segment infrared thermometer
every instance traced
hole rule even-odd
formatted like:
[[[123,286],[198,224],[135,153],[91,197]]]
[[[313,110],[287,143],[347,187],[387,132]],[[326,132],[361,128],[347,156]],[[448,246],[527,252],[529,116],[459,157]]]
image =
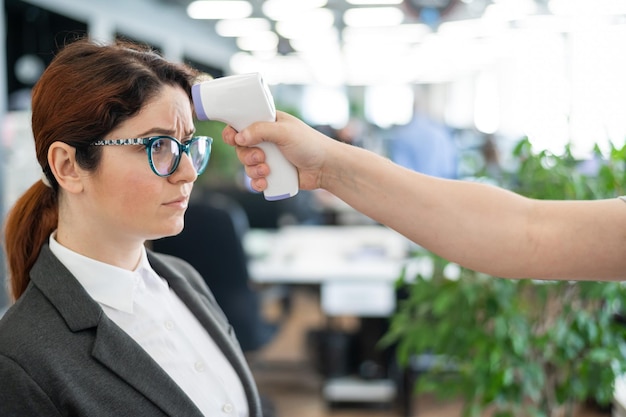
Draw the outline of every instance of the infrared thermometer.
[[[197,117],[201,120],[214,120],[223,122],[240,131],[255,122],[264,121],[273,123],[276,119],[276,111],[273,98],[267,85],[259,73],[226,76],[192,85],[192,97]],[[266,162],[270,168],[270,173],[267,178],[268,185],[264,193],[265,199],[271,201],[279,200],[295,196],[298,192],[298,176],[297,169],[284,157],[275,144],[268,142],[263,142],[258,145],[264,152],[266,156]]]

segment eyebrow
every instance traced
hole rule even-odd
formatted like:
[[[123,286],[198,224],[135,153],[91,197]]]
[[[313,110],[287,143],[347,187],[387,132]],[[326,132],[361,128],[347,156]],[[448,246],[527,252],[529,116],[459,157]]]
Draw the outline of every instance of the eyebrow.
[[[175,136],[175,130],[163,128],[155,127],[157,128],[152,128],[138,135],[138,137],[146,137],[160,135]],[[183,138],[192,137],[196,131],[195,128],[185,132]]]

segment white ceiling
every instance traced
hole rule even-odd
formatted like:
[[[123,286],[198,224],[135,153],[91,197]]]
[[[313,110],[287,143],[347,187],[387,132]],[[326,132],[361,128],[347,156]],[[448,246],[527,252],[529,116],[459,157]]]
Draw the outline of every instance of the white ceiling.
[[[621,0],[406,0],[400,6],[405,16],[402,24],[390,27],[368,28],[355,34],[346,32],[342,17],[350,6],[346,0],[328,0],[324,8],[332,11],[335,23],[332,31],[318,30],[313,38],[288,41],[282,37],[275,51],[253,52],[240,50],[235,39],[216,35],[214,20],[195,20],[188,17],[185,9],[191,0],[24,0],[87,23],[92,36],[106,40],[119,32],[158,46],[169,59],[186,57],[222,69],[227,73],[261,71],[270,84],[314,84],[331,86],[413,82],[433,83],[450,81],[494,65],[499,55],[510,52],[502,39],[508,39],[513,31],[529,30],[540,31],[570,31],[588,18],[603,19],[607,24],[623,23],[626,2]],[[418,14],[419,4],[440,5],[444,3],[454,4],[441,16],[441,20],[429,25]],[[264,0],[249,0],[254,10],[253,16],[262,17]],[[272,31],[278,32],[275,23]]]
[[[274,50],[261,52],[240,51],[234,38],[221,39],[233,52],[225,69],[236,73],[260,71],[270,83],[328,85],[326,86],[387,84],[394,83],[439,83],[457,80],[499,65],[502,56],[511,54],[511,45],[504,41],[523,36],[551,35],[555,32],[567,33],[594,25],[623,24],[626,7],[625,0],[405,0],[397,7],[405,14],[402,23],[391,26],[358,28],[347,28],[343,18],[347,9],[367,7],[351,5],[349,0],[317,0],[325,4],[323,8],[332,12],[335,27],[314,29],[312,36],[288,40],[278,26],[286,21],[273,21],[272,31],[279,34],[280,41]],[[248,0],[253,6],[253,17],[265,17],[265,6],[272,2],[285,9],[308,2],[304,0]],[[152,0],[154,4],[184,12],[191,0]],[[302,14],[304,19],[291,18],[287,23],[296,23],[296,27],[311,25],[315,9]],[[215,21],[207,20],[205,24],[213,29]],[[437,18],[432,12],[438,8],[441,13]]]
[[[235,51],[229,62],[229,68],[234,72],[261,71],[270,83],[340,85],[353,84],[360,85],[400,80],[414,81],[415,76],[406,73],[410,52],[443,22],[480,18],[493,0],[406,0],[396,7],[405,14],[401,25],[365,28],[348,33],[343,18],[346,11],[352,8],[363,8],[367,6],[353,6],[346,0],[328,0],[322,8],[331,11],[334,18],[334,27],[330,33],[326,28],[317,30],[313,37],[288,40],[282,36],[278,26],[284,22],[271,21],[273,31],[279,34],[279,45],[274,52],[260,52],[240,51],[233,39],[229,39]],[[151,0],[156,4],[185,10],[192,0]],[[268,17],[264,12],[264,6],[271,1],[249,0],[254,10],[252,17]],[[296,21],[297,25],[308,25],[312,19],[312,13],[305,13],[303,21]],[[509,2],[540,3],[545,0],[503,0]],[[437,10],[440,20],[434,20],[431,12]],[[294,4],[283,0],[283,8]],[[207,20],[207,24],[214,25],[214,21]],[[433,67],[434,71],[441,75],[440,70]]]
[[[376,50],[372,44],[364,45],[366,49],[365,61],[358,57],[351,69],[347,67],[341,41],[343,26],[342,19],[343,13],[351,6],[344,0],[329,0],[324,7],[334,12],[337,37],[333,44],[323,45],[324,40],[321,35],[310,42],[318,48],[310,53],[295,53],[286,39],[282,38],[277,53],[269,59],[266,54],[241,52],[234,38],[222,38],[215,33],[215,20],[195,20],[188,17],[185,10],[191,0],[24,0],[27,2],[87,23],[91,36],[109,41],[117,31],[157,46],[171,59],[180,59],[184,56],[222,69],[226,72],[261,71],[267,74],[268,81],[288,83],[354,84],[374,82],[378,79],[387,77],[394,72],[389,71],[391,64],[374,68],[373,63],[389,61],[389,54],[401,53],[399,44],[385,43],[382,35],[374,35],[382,49]],[[455,5],[443,18],[448,21],[462,18],[479,17],[491,0],[454,0]],[[414,8],[402,5],[405,16],[404,24],[420,23]],[[262,8],[263,0],[250,0],[254,9],[254,16],[263,16]],[[406,3],[417,3],[441,4],[442,0],[412,0]],[[416,38],[411,42],[403,42],[403,46],[420,41]]]

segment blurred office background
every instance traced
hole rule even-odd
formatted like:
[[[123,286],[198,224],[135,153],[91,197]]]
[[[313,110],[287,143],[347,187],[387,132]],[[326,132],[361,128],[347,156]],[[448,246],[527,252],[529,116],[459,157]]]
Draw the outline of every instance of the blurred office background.
[[[339,138],[392,156],[393,126],[408,124],[416,110],[449,129],[460,152],[457,174],[461,177],[475,175],[486,163],[482,145],[486,143],[500,156],[498,163],[506,165],[511,143],[526,135],[536,146],[557,151],[570,141],[581,158],[587,156],[593,143],[622,142],[626,131],[626,120],[623,116],[626,83],[622,82],[626,60],[620,52],[626,38],[626,3],[618,0],[262,0],[238,1],[142,0],[3,0],[1,25],[6,38],[0,47],[0,97],[2,168],[0,213],[4,213],[21,190],[39,176],[30,162],[28,111],[30,89],[58,48],[82,32],[102,41],[123,37],[149,44],[169,59],[188,62],[214,76],[260,71],[271,87],[278,107],[293,112],[312,125],[325,129]]]
[[[622,81],[626,70],[626,2],[618,0],[264,0],[235,1],[147,0],[3,0],[0,24],[5,38],[0,45],[0,219],[23,190],[40,178],[29,126],[30,90],[58,48],[81,33],[106,42],[120,37],[149,44],[168,59],[186,62],[216,77],[260,71],[270,86],[278,108],[292,113],[339,140],[365,147],[419,170],[446,177],[474,179],[484,176],[493,178],[517,162],[511,159],[511,147],[524,136],[537,148],[559,152],[569,143],[578,159],[591,158],[592,146],[622,145],[626,134],[626,83]],[[296,225],[372,225],[368,220],[325,193],[301,193],[290,201],[270,203],[248,190],[232,151],[220,148],[219,127],[209,127],[217,137],[216,154],[208,172],[199,180],[201,189],[234,203],[245,212],[245,228],[272,229]],[[420,144],[433,167],[407,157],[415,143],[404,146],[402,140],[413,137],[438,137],[437,145]],[[0,287],[0,312],[9,305],[5,284]],[[0,250],[0,276],[6,281],[6,268]],[[246,250],[268,250],[254,245],[254,238]]]

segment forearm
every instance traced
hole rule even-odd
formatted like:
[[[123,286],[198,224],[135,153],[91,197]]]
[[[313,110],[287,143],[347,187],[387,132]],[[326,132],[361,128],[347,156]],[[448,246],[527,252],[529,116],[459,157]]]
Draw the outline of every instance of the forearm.
[[[626,204],[618,199],[595,201],[544,201],[529,199],[503,189],[483,184],[434,178],[405,169],[374,153],[330,139],[290,115],[278,113],[277,123],[257,123],[238,134],[232,129],[225,129],[224,141],[237,147],[238,157],[244,164],[254,186],[260,191],[264,189],[269,168],[263,161],[262,153],[255,147],[262,139],[276,143],[299,171],[299,184],[302,189],[324,188],[340,198],[357,210],[403,234],[416,243],[445,258],[469,268],[501,277],[551,279],[623,279],[626,275],[626,257],[622,254],[626,246]]]
[[[626,242],[622,228],[626,221],[626,205],[616,200],[600,202],[549,202],[528,199],[503,189],[487,185],[462,181],[452,181],[428,177],[392,164],[389,160],[357,148],[330,151],[321,178],[321,186],[341,198],[357,210],[403,234],[413,241],[449,260],[470,268],[503,277],[524,278],[617,279],[626,268],[620,252]],[[591,260],[602,260],[602,267]]]
[[[440,179],[426,176],[395,165],[387,159],[358,149],[349,152],[345,150],[337,155],[339,162],[329,161],[326,166],[338,168],[323,171],[322,186],[345,201],[357,210],[405,235],[409,239],[447,259],[478,270],[487,271],[493,268],[492,260],[505,251],[511,254],[519,253],[519,249],[513,241],[506,236],[507,230],[499,227],[494,222],[509,222],[514,220],[505,220],[495,205],[485,205],[484,201],[492,201],[500,206],[507,204],[518,208],[524,206],[522,198],[514,195],[505,197],[516,201],[505,203],[500,195],[491,197],[490,193],[509,194],[505,191],[482,185]],[[502,248],[502,242],[507,242],[508,248]]]

